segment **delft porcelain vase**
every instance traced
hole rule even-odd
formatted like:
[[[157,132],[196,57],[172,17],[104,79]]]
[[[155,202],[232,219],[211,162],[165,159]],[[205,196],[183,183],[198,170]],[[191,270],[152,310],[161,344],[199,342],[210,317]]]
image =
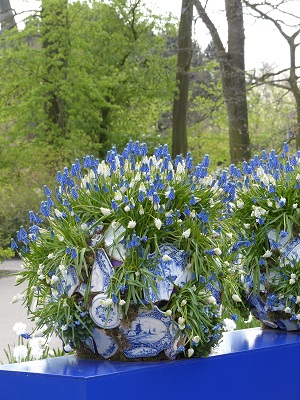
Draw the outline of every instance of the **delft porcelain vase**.
[[[135,307],[135,316],[130,323],[123,321],[123,314],[117,304],[113,304],[109,307],[106,306],[107,295],[105,293],[109,285],[115,269],[121,267],[122,263],[121,259],[123,250],[121,246],[110,247],[111,242],[108,234],[106,251],[102,248],[97,249],[95,253],[95,260],[91,272],[91,282],[90,287],[80,281],[76,274],[75,268],[69,267],[65,277],[58,285],[58,295],[65,293],[69,294],[78,293],[85,297],[87,289],[91,298],[89,310],[89,317],[94,323],[89,336],[83,344],[96,356],[107,359],[111,359],[118,353],[118,360],[121,352],[125,359],[146,359],[150,357],[173,360],[178,356],[178,326],[170,316],[166,316],[164,312],[158,307],[169,300],[174,290],[174,285],[181,288],[193,277],[191,271],[185,267],[185,253],[169,244],[162,244],[159,248],[160,252],[169,257],[170,261],[166,263],[159,259],[153,273],[158,277],[155,281],[156,286],[155,290],[151,287],[144,287],[144,305],[152,304],[151,307]],[[220,287],[212,281],[205,286],[219,302],[220,296]],[[65,351],[71,350],[73,346],[71,342],[64,345]],[[92,238],[92,243],[97,244],[97,238]],[[148,254],[149,259],[154,258],[154,254]]]
[[[300,330],[300,311],[295,312],[291,306],[297,304],[300,300],[299,296],[281,296],[273,292],[272,288],[276,287],[283,280],[287,281],[291,277],[281,272],[280,267],[275,270],[271,267],[269,271],[260,274],[260,292],[256,294],[253,288],[253,281],[251,277],[246,278],[245,284],[246,292],[246,301],[251,310],[252,314],[266,327],[288,331],[296,331]],[[293,237],[289,234],[283,238],[277,238],[274,229],[268,232],[268,238],[271,250],[275,247],[283,264],[292,265],[300,260],[300,237]]]

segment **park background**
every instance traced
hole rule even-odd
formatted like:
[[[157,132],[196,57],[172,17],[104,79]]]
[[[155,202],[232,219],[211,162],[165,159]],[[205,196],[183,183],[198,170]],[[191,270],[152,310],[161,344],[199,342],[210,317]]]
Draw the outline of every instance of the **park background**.
[[[89,153],[101,159],[113,145],[121,151],[129,140],[146,142],[150,150],[166,142],[171,149],[186,139],[187,145],[183,152],[191,151],[195,163],[200,162],[205,154],[210,154],[212,172],[229,167],[231,162],[241,163],[262,150],[281,152],[283,142],[288,142],[293,150],[299,150],[300,109],[299,66],[300,1],[285,1],[257,2],[233,0],[223,2],[195,1],[195,7],[191,7],[192,0],[162,1],[120,0],[96,1],[44,0],[40,1],[0,0],[0,133],[0,225],[2,260],[8,256],[10,240],[21,226],[29,227],[29,211],[38,212],[46,184],[54,191],[57,184],[56,173]],[[223,59],[216,38],[223,44],[225,60],[230,64],[236,54],[244,67],[236,72],[245,80],[247,155],[233,158],[231,149],[227,99],[224,93]],[[180,97],[180,81],[188,75],[188,81],[185,123],[174,140],[175,103]],[[245,33],[245,42],[241,41],[241,51],[237,54],[231,53],[230,42],[235,26],[234,18],[244,21],[244,29],[237,25],[235,33],[241,38]],[[191,44],[184,51],[189,61],[187,70],[178,64],[179,55],[183,53],[179,39]],[[188,6],[194,10],[189,29],[180,32],[179,28],[187,14]],[[204,21],[206,16],[213,25],[218,35],[213,37]],[[241,96],[237,90],[231,96]],[[205,10],[199,17],[200,7]]]

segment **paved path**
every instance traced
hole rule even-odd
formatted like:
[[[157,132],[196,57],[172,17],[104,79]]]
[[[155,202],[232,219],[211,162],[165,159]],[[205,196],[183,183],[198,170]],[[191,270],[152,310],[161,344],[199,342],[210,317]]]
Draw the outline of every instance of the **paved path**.
[[[7,363],[7,359],[4,350],[7,349],[8,344],[17,344],[18,337],[12,329],[16,322],[21,322],[26,324],[29,332],[33,325],[31,321],[27,319],[26,309],[23,307],[21,302],[12,304],[11,301],[14,295],[22,292],[26,287],[25,283],[15,287],[15,276],[7,276],[0,279],[0,325],[1,329],[0,336],[0,363]],[[20,271],[21,260],[17,259],[11,259],[13,260],[8,260],[0,264],[0,270],[10,271],[13,273]],[[52,345],[55,349],[61,346],[61,343],[57,338],[52,341]]]

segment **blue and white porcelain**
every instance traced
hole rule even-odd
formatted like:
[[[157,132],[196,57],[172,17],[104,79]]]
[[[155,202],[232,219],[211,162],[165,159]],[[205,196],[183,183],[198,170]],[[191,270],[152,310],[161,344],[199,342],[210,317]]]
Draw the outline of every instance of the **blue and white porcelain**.
[[[110,282],[110,277],[114,274],[114,270],[110,260],[107,255],[104,249],[101,248],[96,251],[96,255],[91,275],[91,283],[90,292],[104,292],[108,289]]]
[[[279,300],[269,305],[263,301],[260,295],[255,295],[252,293],[248,296],[247,301],[251,307],[251,311],[255,317],[261,321],[265,325],[271,328],[278,328],[282,330],[288,331],[292,331],[299,330],[300,326],[299,321],[291,320],[287,318],[283,319],[282,317],[277,317],[279,318],[273,317],[271,321],[267,312],[283,311],[285,307],[285,304]]]
[[[182,272],[177,278],[174,282],[176,286],[178,286],[181,288],[188,282],[192,279],[193,279],[195,274],[190,270],[192,269],[185,268]]]
[[[122,242],[124,236],[125,228],[119,224],[116,224],[112,223],[105,232],[104,236],[104,240],[108,255],[112,258],[119,261],[123,261],[125,257],[125,248]]]
[[[169,244],[164,244],[159,246],[160,257],[158,258],[157,263],[155,267],[149,269],[153,274],[157,276],[157,279],[155,279],[155,290],[150,286],[144,289],[144,297],[147,302],[157,302],[163,300],[168,301],[170,298],[173,291],[174,285],[176,281],[182,274],[184,270],[186,253],[184,251],[176,249],[175,247]],[[156,252],[148,255],[147,260],[156,259],[157,255]]]
[[[92,328],[91,331],[91,335],[95,343],[96,349],[98,353],[99,354],[103,357],[107,359],[111,357],[117,352],[118,348],[118,346],[114,340],[114,339],[105,334],[101,329],[97,328]]]
[[[120,326],[120,330],[122,331],[131,346],[123,352],[127,358],[149,357],[156,356],[161,352],[169,348],[173,341],[175,333],[174,330],[174,325],[171,317],[164,316],[166,315],[155,306],[154,309],[146,310],[143,308],[140,309],[136,318],[131,324],[130,327],[123,325]]]
[[[80,284],[80,282],[75,266],[72,265],[67,268],[66,273],[65,275],[60,275],[59,278],[56,289],[59,294],[59,295],[66,294],[67,294],[69,298],[74,293],[76,289]]]
[[[81,294],[84,298],[86,291],[87,285],[86,283],[82,283],[78,286],[80,287],[77,287],[76,292]]]
[[[94,353],[96,353],[96,349],[95,342],[91,336],[89,337],[85,340],[85,345]],[[93,329],[95,329],[94,327]]]
[[[93,298],[92,303],[89,310],[89,313],[92,319],[95,323],[98,326],[105,329],[111,329],[116,327],[120,325],[122,315],[119,311],[118,305],[114,303],[110,306],[102,305],[101,303],[106,300],[107,300],[107,296],[104,294],[98,294]]]
[[[282,255],[288,259],[288,260],[297,262],[300,261],[300,238],[298,237],[296,237],[288,243],[287,244],[283,249],[282,251]]]
[[[279,250],[280,250],[288,243],[291,238],[291,236],[289,233],[287,236],[283,237],[279,237],[275,229],[271,229],[268,233],[268,237],[270,244],[271,248],[275,247]],[[276,246],[273,245],[275,244]]]

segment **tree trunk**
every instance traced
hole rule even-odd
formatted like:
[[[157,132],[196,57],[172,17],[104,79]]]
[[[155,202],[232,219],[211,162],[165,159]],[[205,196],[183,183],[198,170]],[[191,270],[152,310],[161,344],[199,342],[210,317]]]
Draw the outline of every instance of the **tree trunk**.
[[[193,0],[182,0],[182,5],[178,39],[178,48],[177,71],[176,77],[177,85],[177,90],[174,97],[173,106],[172,137],[172,157],[175,158],[177,154],[187,155],[187,117],[188,105],[189,83],[190,64],[192,55],[192,32],[193,10]]]
[[[46,58],[47,70],[46,85],[52,88],[46,92],[46,99],[44,106],[45,112],[50,123],[48,127],[49,133],[54,131],[54,135],[58,132],[59,136],[66,138],[68,119],[68,114],[65,100],[61,94],[61,88],[63,81],[67,79],[68,56],[69,50],[68,25],[68,0],[44,0],[42,4],[42,43]],[[55,136],[49,135],[49,142],[53,143],[56,139]]]
[[[242,4],[241,0],[225,0],[226,14],[228,25],[228,37],[227,68],[225,68],[224,91],[228,115],[229,135],[230,151],[231,161],[235,163],[241,161],[250,159],[250,142],[248,130],[248,116],[246,92],[245,72],[244,51],[244,46],[245,38],[244,33]]]
[[[227,110],[229,134],[230,157],[232,163],[238,163],[245,160],[249,160],[251,156],[250,151],[250,140],[248,130],[248,117],[246,93],[245,73],[244,52],[244,33],[242,4],[241,0],[225,0],[226,14],[228,26],[228,51],[226,52],[216,28],[199,0],[194,0],[194,4],[198,12],[200,17],[210,32],[217,54],[218,61],[220,66],[222,81],[222,87],[225,99]]]
[[[16,25],[13,12],[11,8],[10,1],[11,0],[0,0],[0,27],[1,25],[0,34],[1,34],[7,30],[9,30],[15,27]]]

